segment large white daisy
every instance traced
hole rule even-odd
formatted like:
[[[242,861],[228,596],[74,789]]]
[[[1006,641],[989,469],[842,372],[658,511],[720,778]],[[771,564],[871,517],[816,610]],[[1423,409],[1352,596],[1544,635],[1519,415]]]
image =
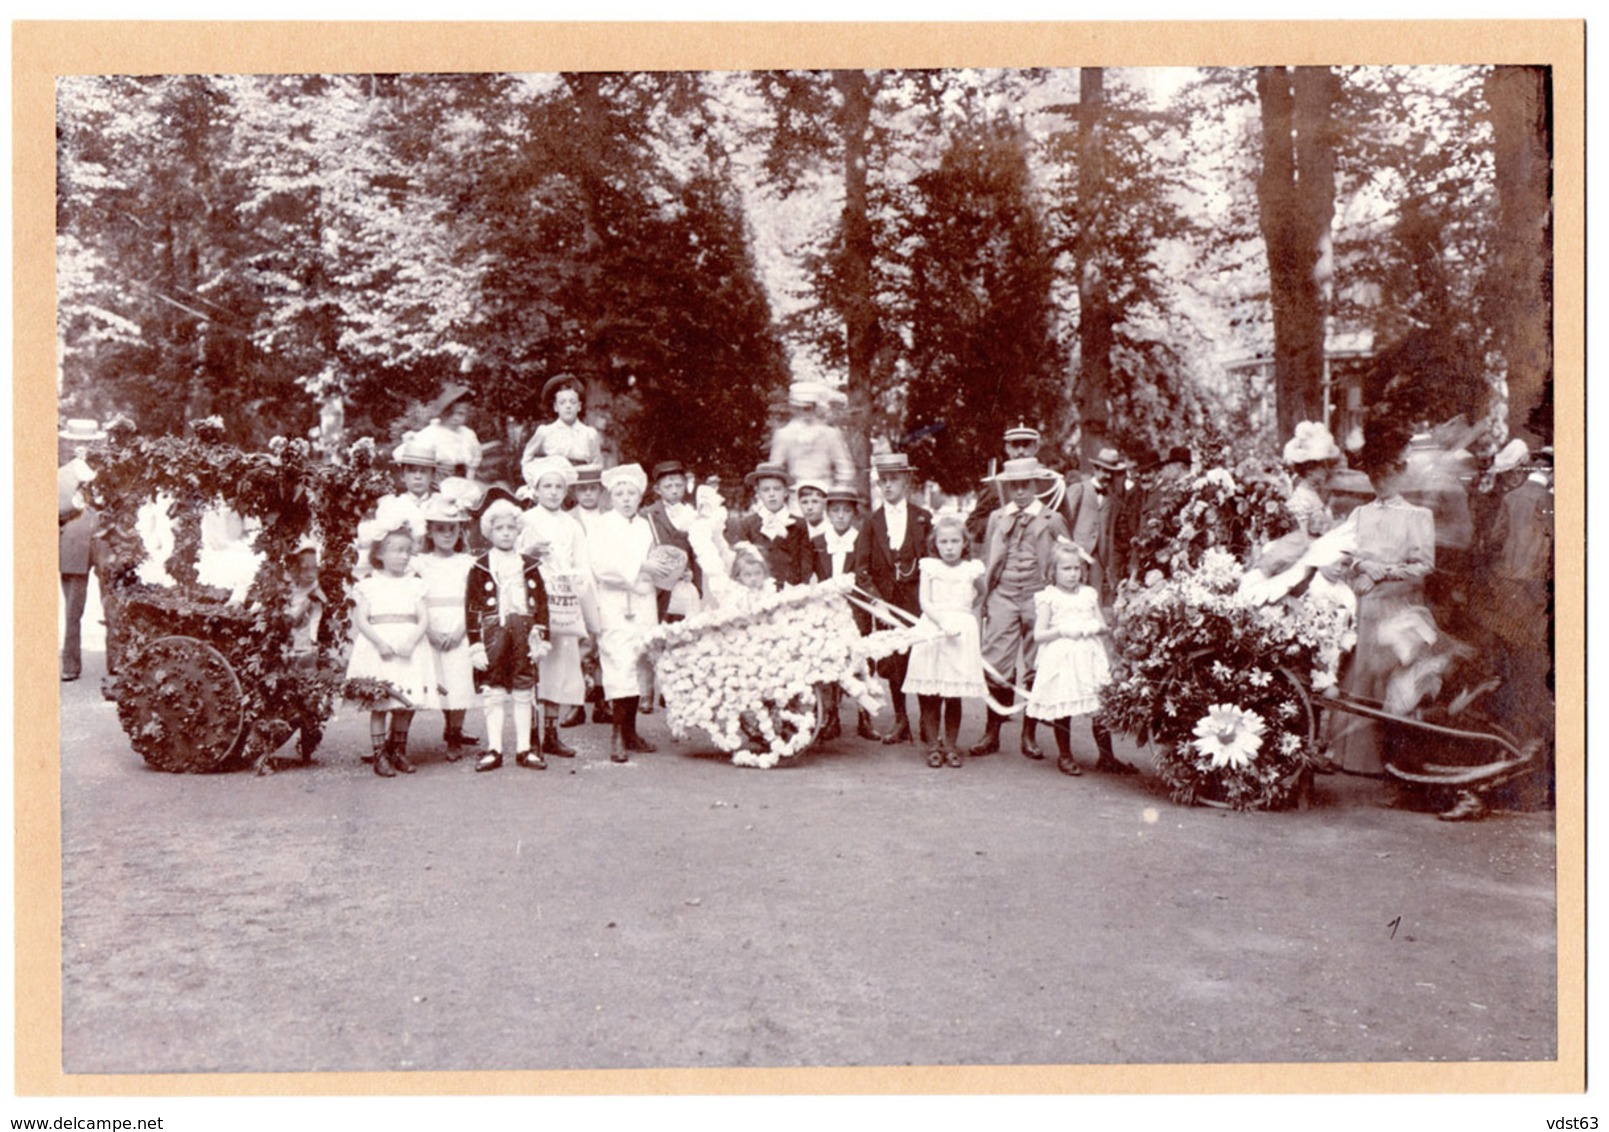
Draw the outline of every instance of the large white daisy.
[[[1266,724],[1256,713],[1225,704],[1209,706],[1208,712],[1194,727],[1194,746],[1201,755],[1209,757],[1213,768],[1233,767],[1237,769],[1249,766],[1261,746]]]

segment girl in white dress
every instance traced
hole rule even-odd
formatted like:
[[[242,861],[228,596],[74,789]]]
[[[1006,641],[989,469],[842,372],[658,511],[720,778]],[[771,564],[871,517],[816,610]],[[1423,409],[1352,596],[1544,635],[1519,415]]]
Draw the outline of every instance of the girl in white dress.
[[[1038,648],[1037,675],[1025,709],[1028,718],[1052,723],[1058,749],[1058,770],[1076,777],[1083,772],[1072,757],[1070,747],[1071,718],[1077,715],[1089,715],[1100,758],[1096,769],[1114,769],[1106,764],[1114,761],[1109,733],[1092,718],[1100,706],[1100,691],[1111,681],[1110,665],[1104,637],[1106,630],[1096,590],[1084,582],[1093,559],[1076,543],[1059,537],[1053,555],[1053,583],[1035,594],[1036,621],[1034,633]]]
[[[920,738],[928,749],[927,764],[931,767],[963,765],[958,743],[963,697],[980,697],[986,694],[977,611],[983,599],[985,566],[981,560],[971,558],[961,516],[947,513],[934,520],[930,540],[932,555],[920,560],[920,602],[924,621],[934,623],[942,635],[913,645],[903,690],[917,694],[920,707]]]
[[[447,761],[458,761],[464,748],[474,746],[478,740],[462,731],[466,711],[478,703],[469,646],[466,638],[465,595],[468,574],[474,560],[466,550],[465,525],[470,517],[458,501],[442,493],[430,497],[422,507],[427,529],[427,552],[414,559],[414,566],[425,583],[428,615],[426,638],[433,654],[445,720],[444,735]]]
[[[384,505],[380,516],[360,526],[360,537],[367,534],[370,545],[368,560],[375,571],[353,586],[355,643],[347,672],[347,678],[371,677],[389,682],[404,698],[393,709],[371,708],[370,729],[375,773],[386,778],[415,770],[406,757],[407,736],[414,710],[433,710],[439,706],[435,668],[426,634],[428,617],[425,583],[411,567],[415,539],[423,532],[406,522],[393,525]]]
[[[566,495],[577,479],[576,467],[563,457],[551,456],[528,461],[522,469],[528,485],[518,494],[535,500],[537,505],[524,512],[517,549],[526,554],[539,554],[544,583],[548,591],[551,618],[559,599],[574,597],[580,606],[587,635],[597,632],[597,615],[585,532],[573,514],[562,509]],[[586,689],[581,663],[581,637],[550,632],[551,650],[538,664],[538,688],[542,731],[539,744],[544,753],[566,758],[575,758],[576,750],[562,740],[556,728],[560,707],[578,707],[585,701]]]

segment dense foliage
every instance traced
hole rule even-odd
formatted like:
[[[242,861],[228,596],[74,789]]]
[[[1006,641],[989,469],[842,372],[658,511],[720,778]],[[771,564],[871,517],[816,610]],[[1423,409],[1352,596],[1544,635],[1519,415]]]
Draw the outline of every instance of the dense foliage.
[[[752,465],[789,377],[824,375],[846,388],[849,441],[861,463],[873,436],[901,447],[925,438],[945,476],[970,481],[997,452],[1001,420],[1028,415],[1069,455],[1086,425],[1134,454],[1178,442],[1210,420],[1232,428],[1242,451],[1274,452],[1295,412],[1317,412],[1315,342],[1378,358],[1352,413],[1381,403],[1407,418],[1490,417],[1490,440],[1547,401],[1545,85],[1524,67],[1219,68],[1192,85],[1146,70],[871,70],[710,73],[72,76],[58,82],[58,301],[62,407],[72,417],[129,412],[147,435],[178,435],[189,421],[216,414],[243,447],[310,433],[338,406],[350,431],[393,440],[449,381],[479,393],[471,426],[499,446],[488,467],[510,476],[509,455],[548,414],[541,383],[561,370],[578,374],[614,452],[647,461],[674,455],[728,477]],[[1275,183],[1282,138],[1325,175]],[[1311,270],[1291,271],[1294,246],[1322,249]],[[1278,381],[1224,364],[1264,358]]]

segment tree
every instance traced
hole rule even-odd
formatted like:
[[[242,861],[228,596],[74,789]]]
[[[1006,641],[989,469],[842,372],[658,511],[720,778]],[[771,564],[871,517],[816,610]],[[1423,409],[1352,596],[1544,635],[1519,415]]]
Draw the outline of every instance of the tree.
[[[1029,140],[1021,127],[999,120],[958,126],[937,168],[915,178],[916,206],[909,223],[905,261],[910,274],[906,435],[920,438],[908,447],[945,492],[962,492],[975,485],[1003,430],[1019,419],[1050,420],[1062,396],[1062,360],[1055,341],[1050,297],[1054,268],[1053,253],[1030,186]]]
[[[1257,183],[1260,225],[1267,251],[1273,319],[1275,384],[1278,425],[1281,437],[1290,436],[1299,420],[1322,420],[1326,317],[1333,279],[1331,226],[1335,207],[1335,143],[1331,112],[1339,94],[1339,78],[1332,69],[1320,67],[1260,67],[1255,78],[1262,123],[1262,168]]]
[[[1077,416],[1064,429],[1080,434],[1086,455],[1110,442],[1134,452],[1183,440],[1199,412],[1184,343],[1192,336],[1184,317],[1180,280],[1192,275],[1177,268],[1189,245],[1203,236],[1181,207],[1187,191],[1181,157],[1189,120],[1175,111],[1156,108],[1117,73],[1086,67],[1080,70],[1078,102],[1053,104],[1046,109],[1073,124],[1050,132],[1043,147],[1051,168],[1049,221],[1061,274],[1071,277],[1066,296],[1076,308],[1077,370],[1073,387]]]
[[[1497,339],[1506,362],[1509,429],[1551,442],[1552,366],[1552,256],[1551,95],[1549,71],[1540,67],[1497,66],[1488,73],[1484,90],[1494,132],[1495,175],[1501,215],[1492,302]]]

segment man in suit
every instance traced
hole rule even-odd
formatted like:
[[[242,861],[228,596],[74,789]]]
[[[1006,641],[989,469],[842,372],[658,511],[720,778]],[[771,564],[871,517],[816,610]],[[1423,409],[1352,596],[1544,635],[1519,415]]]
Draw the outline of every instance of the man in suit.
[[[1034,457],[1008,460],[993,480],[1006,490],[1011,501],[991,513],[984,542],[986,571],[982,649],[985,661],[998,673],[1003,682],[991,680],[991,695],[1004,707],[1012,706],[1012,683],[1031,688],[1037,651],[1034,635],[1036,594],[1050,582],[1056,539],[1069,537],[1065,519],[1038,499],[1038,491],[1055,476]],[[999,733],[1005,717],[989,708],[984,735],[968,754],[982,756],[999,751]],[[1020,751],[1032,760],[1043,758],[1034,738],[1035,722],[1024,716]]]
[[[1119,522],[1123,507],[1123,475],[1128,465],[1115,448],[1102,448],[1092,462],[1092,472],[1088,478],[1069,486],[1064,502],[1065,515],[1071,538],[1095,560],[1089,583],[1100,595],[1103,606],[1109,604],[1123,572],[1126,548],[1119,546]]]
[[[871,591],[887,602],[914,615],[920,616],[920,559],[927,553],[932,519],[928,511],[908,501],[914,477],[906,453],[888,453],[872,457],[885,504],[866,522],[859,539],[865,543],[865,572]],[[894,711],[895,729],[883,738],[884,744],[909,743],[913,738],[903,689],[910,656],[907,650],[884,658],[878,665],[878,674],[888,681]]]
[[[96,475],[86,461],[87,445],[107,436],[95,420],[74,419],[60,432],[59,457],[67,457],[58,470],[59,566],[65,607],[65,628],[60,659],[60,679],[64,682],[78,680],[82,673],[81,626],[87,600],[89,577],[92,567],[98,564],[97,530],[98,513],[85,505],[80,489]],[[112,670],[112,646],[108,639],[107,653],[108,675]]]

